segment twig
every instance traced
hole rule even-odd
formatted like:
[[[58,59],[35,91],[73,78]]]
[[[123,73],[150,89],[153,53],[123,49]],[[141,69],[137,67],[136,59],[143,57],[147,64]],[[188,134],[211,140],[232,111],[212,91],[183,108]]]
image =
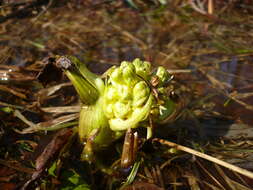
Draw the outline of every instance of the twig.
[[[208,0],[208,14],[213,14],[214,10],[213,0]]]
[[[253,173],[247,170],[234,165],[228,163],[224,161],[218,159],[209,155],[199,152],[195,150],[178,144],[165,140],[157,138],[156,138],[152,140],[155,141],[156,141],[162,144],[164,144],[175,148],[182,151],[189,153],[207,160],[215,163],[231,170],[239,173],[243,175],[253,179]]]

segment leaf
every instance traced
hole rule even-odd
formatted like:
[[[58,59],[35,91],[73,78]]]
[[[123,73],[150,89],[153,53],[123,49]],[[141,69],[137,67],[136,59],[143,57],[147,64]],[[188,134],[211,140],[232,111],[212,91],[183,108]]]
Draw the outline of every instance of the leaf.
[[[125,187],[131,184],[134,180],[136,176],[140,165],[140,161],[136,162],[135,163],[128,177],[127,176],[127,181],[122,185],[120,189],[125,189]]]
[[[89,186],[88,186],[85,184],[81,185],[80,185],[73,189],[74,190],[90,190]]]
[[[68,178],[68,179],[70,182],[76,185],[80,182],[79,181],[80,176],[75,173],[73,173],[75,174]]]
[[[60,186],[60,190],[90,190],[90,189],[89,185],[85,182],[79,174],[74,171],[70,170],[72,171],[64,171],[61,178],[61,181],[63,181],[62,186],[61,188]]]
[[[57,165],[55,161],[48,170],[49,175],[56,177],[55,171],[56,169],[56,167]]]
[[[1,106],[0,111],[7,113],[10,113],[14,110],[12,108],[8,107],[2,107]]]

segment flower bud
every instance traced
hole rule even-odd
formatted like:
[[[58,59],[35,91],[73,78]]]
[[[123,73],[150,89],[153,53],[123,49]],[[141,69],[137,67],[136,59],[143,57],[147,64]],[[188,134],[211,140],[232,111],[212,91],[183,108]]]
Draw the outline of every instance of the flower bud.
[[[149,95],[150,91],[150,90],[145,81],[141,81],[135,85],[133,91],[133,106],[136,107],[142,106],[146,101]]]
[[[156,72],[156,76],[160,77],[159,78],[159,86],[162,86],[166,84],[166,82],[168,82],[170,78],[170,76],[168,72],[165,68],[160,66],[160,68],[159,66]]]
[[[148,62],[144,61],[144,62],[137,58],[137,60],[136,58],[133,62],[134,67],[135,65],[136,74],[142,77],[143,79],[148,80],[151,70],[151,64]]]
[[[116,118],[120,118],[122,119],[126,118],[127,114],[131,111],[131,108],[129,103],[116,102],[113,107],[114,114]]]
[[[133,64],[129,62],[122,62],[121,66],[120,67],[122,70],[123,79],[127,86],[128,85],[135,85],[137,81],[136,73],[135,72],[135,68]]]

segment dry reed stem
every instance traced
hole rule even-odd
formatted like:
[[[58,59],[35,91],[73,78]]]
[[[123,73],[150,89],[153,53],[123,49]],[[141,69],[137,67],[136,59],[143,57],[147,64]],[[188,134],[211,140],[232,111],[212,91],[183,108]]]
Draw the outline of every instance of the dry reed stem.
[[[182,151],[189,153],[207,160],[222,166],[231,170],[239,173],[243,175],[253,179],[253,173],[247,170],[234,165],[228,163],[224,161],[218,159],[209,155],[202,153],[192,149],[175,143],[165,140],[157,138],[156,138],[152,140],[155,141],[156,141],[162,144],[164,144],[175,148]]]

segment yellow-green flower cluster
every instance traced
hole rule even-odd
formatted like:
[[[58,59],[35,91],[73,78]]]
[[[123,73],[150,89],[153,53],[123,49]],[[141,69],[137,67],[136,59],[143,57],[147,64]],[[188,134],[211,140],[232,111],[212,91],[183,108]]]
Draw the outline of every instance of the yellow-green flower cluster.
[[[148,116],[153,103],[153,96],[147,81],[151,75],[151,66],[149,62],[143,62],[139,59],[136,59],[132,62],[122,62],[120,66],[111,68],[108,74],[108,79],[106,82],[104,97],[104,103],[103,107],[105,114],[109,120],[109,124],[111,129],[115,131],[120,130],[125,130],[130,127],[132,128],[137,127],[139,122],[146,120]]]

